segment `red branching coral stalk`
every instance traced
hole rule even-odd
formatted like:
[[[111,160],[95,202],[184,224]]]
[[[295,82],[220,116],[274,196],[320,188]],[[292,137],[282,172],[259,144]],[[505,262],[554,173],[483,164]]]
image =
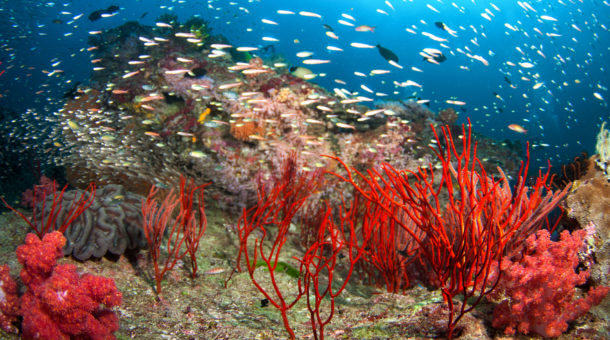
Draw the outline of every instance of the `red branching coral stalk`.
[[[367,246],[370,239],[371,228],[367,227],[376,216],[363,216],[356,211],[360,208],[359,201],[355,198],[350,207],[346,209],[345,202],[340,209],[338,223],[335,222],[331,213],[331,207],[326,204],[326,210],[323,214],[323,218],[319,226],[317,241],[308,249],[303,257],[296,259],[301,263],[300,270],[300,286],[305,293],[307,302],[314,339],[324,339],[324,328],[333,319],[335,308],[335,299],[342,293],[358,263],[365,255]],[[347,267],[341,278],[344,282],[340,283],[334,280],[340,262]],[[324,313],[324,304],[328,305]]]
[[[46,204],[47,198],[38,192],[45,189],[36,185],[34,188],[33,199],[33,210],[31,218],[27,218],[24,214],[20,212],[11,206],[1,197],[0,198],[5,206],[21,217],[35,232],[38,237],[42,239],[44,235],[53,231],[57,220],[60,215],[64,216],[61,225],[57,230],[63,234],[71,223],[93,203],[95,196],[96,187],[94,183],[90,183],[86,191],[82,193],[79,199],[73,201],[65,214],[61,214],[64,209],[62,205],[63,201],[63,195],[68,186],[66,184],[61,191],[56,191],[56,182],[53,180],[52,189],[53,198],[52,205],[47,213]],[[37,202],[37,197],[42,197],[41,202]],[[85,197],[85,192],[89,192],[88,197]],[[38,209],[39,204],[41,208],[39,212]]]
[[[374,218],[370,219],[362,226],[370,229],[371,240],[369,242],[372,246],[368,247],[367,255],[363,259],[360,266],[367,275],[370,283],[375,279],[377,286],[385,286],[388,292],[397,293],[408,288],[410,284],[410,279],[407,274],[407,267],[413,262],[419,259],[417,255],[419,247],[412,237],[395,221],[395,218],[400,218],[398,214],[403,214],[402,220],[409,225],[410,230],[413,230],[419,237],[423,236],[421,230],[415,226],[411,219],[399,210],[390,215],[383,209],[374,204],[366,209]]]
[[[492,271],[506,252],[521,245],[528,235],[541,227],[546,216],[566,194],[569,187],[558,193],[552,193],[547,183],[548,174],[539,176],[531,191],[525,185],[526,165],[520,170],[517,188],[512,192],[505,177],[500,181],[487,175],[476,155],[476,145],[472,143],[470,126],[467,133],[463,127],[463,150],[458,152],[448,127],[442,127],[443,139],[433,128],[438,147],[433,149],[441,165],[439,177],[432,166],[415,171],[395,169],[388,164],[383,164],[381,172],[375,169],[368,170],[366,175],[348,167],[338,157],[332,157],[348,171],[346,177],[333,173],[338,177],[352,184],[359,194],[385,211],[418,245],[418,255],[426,266],[429,273],[430,284],[440,288],[449,311],[447,326],[447,336],[451,339],[455,327],[463,315],[469,311],[494,289],[500,276],[491,281]],[[462,295],[462,302],[456,307],[453,298],[457,295]],[[469,308],[465,302],[474,297]]]
[[[285,160],[279,176],[275,180],[271,188],[266,189],[259,180],[258,200],[257,204],[251,208],[243,211],[237,226],[240,243],[240,249],[237,260],[237,269],[241,270],[241,262],[245,263],[249,276],[256,287],[274,307],[280,311],[285,329],[294,340],[295,335],[289,323],[287,312],[296,304],[303,294],[300,279],[298,283],[298,291],[289,300],[285,292],[282,292],[276,278],[278,265],[282,248],[287,240],[288,233],[292,220],[307,198],[315,189],[319,182],[320,172],[302,173],[297,170],[296,155],[292,154]],[[253,275],[261,262],[266,269],[270,284],[263,284]],[[269,238],[273,241],[270,249],[266,250],[264,246],[264,241]]]
[[[158,190],[154,185],[150,191],[148,197],[142,202],[143,228],[149,247],[149,255],[153,263],[156,286],[156,293],[161,297],[161,282],[165,273],[173,269],[178,260],[182,259],[186,255],[187,250],[181,251],[182,245],[185,241],[186,236],[181,227],[181,222],[184,218],[184,212],[180,211],[179,215],[175,218],[172,217],[180,201],[172,188],[160,205],[154,197]],[[166,230],[167,230],[167,240],[165,244],[167,254],[163,261],[161,257],[161,248]]]
[[[205,232],[207,227],[207,219],[205,214],[204,189],[209,183],[195,187],[193,179],[189,182],[185,178],[181,176],[180,185],[180,195],[181,211],[180,215],[182,218],[180,222],[185,239],[186,250],[190,257],[191,269],[191,274],[192,278],[197,277],[198,268],[196,255],[199,245],[199,243]],[[194,196],[197,192],[197,202],[194,201]]]

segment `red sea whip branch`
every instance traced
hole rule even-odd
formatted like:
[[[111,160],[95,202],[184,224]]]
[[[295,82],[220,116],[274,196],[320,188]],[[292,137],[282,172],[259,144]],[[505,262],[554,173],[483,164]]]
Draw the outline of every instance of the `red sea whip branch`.
[[[172,189],[168,194],[160,205],[154,197],[158,190],[155,186],[152,186],[148,196],[142,203],[143,225],[143,230],[149,246],[149,255],[153,261],[156,286],[156,292],[160,297],[161,293],[161,282],[165,273],[173,268],[179,259],[183,258],[187,251],[180,252],[185,239],[185,234],[182,230],[181,225],[184,215],[183,211],[172,221],[173,214],[176,207],[180,202]],[[164,237],[165,231],[169,225],[166,249],[168,254],[161,269],[160,262],[161,258],[160,249]]]
[[[180,184],[180,193],[181,212],[182,220],[181,218],[182,229],[185,235],[185,245],[190,258],[192,271],[191,274],[192,278],[196,278],[198,268],[196,254],[200,240],[206,231],[207,225],[207,219],[205,214],[204,199],[204,188],[211,184],[209,183],[195,187],[193,180],[188,181],[181,175]],[[195,203],[193,198],[196,191],[197,193],[198,207],[194,210]]]
[[[5,205],[24,220],[35,232],[41,240],[45,234],[53,231],[60,213],[63,218],[61,224],[57,230],[63,234],[71,223],[89,207],[93,202],[95,197],[96,187],[94,183],[90,183],[86,191],[89,192],[89,196],[85,199],[85,193],[81,194],[80,199],[73,201],[65,214],[61,214],[62,211],[63,195],[68,186],[66,184],[60,192],[56,191],[56,181],[52,181],[52,191],[53,198],[50,210],[45,217],[47,199],[43,195],[39,195],[39,191],[44,189],[38,186],[34,186],[33,201],[32,203],[33,207],[32,217],[29,219],[11,206],[1,197],[0,198]],[[37,197],[43,197],[41,203],[36,201]],[[38,214],[37,209],[39,204],[41,205],[41,209]]]
[[[281,176],[277,177],[268,191],[259,179],[258,202],[254,207],[244,210],[237,224],[238,234],[240,241],[240,250],[237,260],[237,269],[240,270],[242,255],[252,282],[271,304],[280,311],[285,329],[293,340],[295,335],[288,321],[287,311],[295,305],[303,294],[300,279],[298,283],[298,293],[288,301],[277,282],[276,273],[282,248],[287,240],[287,236],[292,220],[305,201],[318,185],[320,181],[320,172],[312,172],[304,174],[297,172],[296,157],[293,153],[284,161]],[[254,273],[259,264],[266,267],[271,287],[266,288],[255,278]],[[275,237],[269,250],[265,251],[263,244],[270,233],[275,233]],[[263,235],[255,237],[251,234],[256,231]],[[252,246],[251,238],[255,238]]]
[[[457,322],[494,288],[499,276],[491,283],[490,274],[507,250],[513,249],[523,242],[528,233],[541,227],[544,218],[566,194],[566,190],[555,194],[543,193],[548,175],[539,176],[529,198],[524,183],[527,166],[519,172],[519,183],[515,193],[511,193],[507,180],[497,181],[487,175],[476,155],[476,145],[472,146],[470,126],[467,134],[463,127],[463,148],[461,153],[457,152],[449,128],[445,126],[442,130],[444,138],[440,139],[433,127],[439,149],[433,149],[441,163],[441,177],[436,179],[432,165],[425,169],[419,168],[416,172],[407,170],[399,171],[387,164],[382,165],[383,175],[376,169],[367,170],[367,176],[355,170],[350,170],[338,157],[329,157],[338,161],[347,171],[347,176],[335,175],[349,183],[365,198],[387,212],[401,228],[405,230],[419,246],[419,254],[428,267],[433,285],[439,286],[449,310],[447,336],[451,338]],[[460,294],[464,297],[456,316],[453,297]],[[466,308],[466,300],[476,296],[470,307]],[[424,235],[417,234],[411,225],[416,225]],[[357,177],[363,184],[357,184],[351,172],[356,173]],[[440,200],[441,195],[447,197],[447,202]],[[406,222],[405,217],[411,220],[413,224]],[[403,212],[396,216],[395,211]],[[445,149],[440,147],[444,141]]]
[[[371,237],[371,227],[378,216],[367,214],[373,210],[365,209],[365,214],[359,213],[361,206],[357,195],[348,210],[344,201],[340,208],[339,215],[339,220],[336,225],[331,214],[332,209],[327,204],[325,213],[321,212],[324,216],[318,228],[317,242],[312,245],[301,259],[295,258],[301,263],[300,270],[299,286],[306,294],[307,302],[314,339],[324,339],[324,328],[333,319],[335,308],[335,298],[343,292],[357,264],[366,253],[367,245]],[[335,272],[338,262],[346,262],[348,268],[341,284],[334,281]],[[322,305],[323,301],[328,301],[328,310],[326,316],[322,315]],[[371,203],[365,200],[364,205],[370,205]],[[339,285],[333,290],[333,284]]]

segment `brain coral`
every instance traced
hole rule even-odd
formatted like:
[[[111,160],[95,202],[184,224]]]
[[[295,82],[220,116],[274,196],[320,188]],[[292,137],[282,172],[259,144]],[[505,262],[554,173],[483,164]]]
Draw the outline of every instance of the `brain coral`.
[[[76,259],[84,261],[92,257],[102,257],[108,252],[115,255],[122,255],[126,249],[138,249],[146,247],[146,240],[141,226],[142,222],[141,202],[144,197],[127,192],[119,185],[108,185],[97,189],[94,201],[89,208],[82,213],[68,228],[64,234],[67,240],[64,250],[64,255],[73,255]],[[64,193],[61,209],[53,229],[57,229],[65,218],[73,201],[80,198],[84,191],[76,189]],[[47,216],[52,203],[52,197],[47,198],[44,216]]]

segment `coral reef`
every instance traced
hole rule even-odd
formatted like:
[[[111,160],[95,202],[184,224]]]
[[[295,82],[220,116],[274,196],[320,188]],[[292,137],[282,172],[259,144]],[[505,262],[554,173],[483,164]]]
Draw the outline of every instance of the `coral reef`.
[[[543,229],[529,236],[525,243],[526,249],[521,258],[514,260],[509,257],[503,257],[501,264],[501,280],[492,295],[501,301],[494,311],[493,327],[504,328],[505,334],[514,334],[516,330],[525,334],[532,332],[545,337],[557,337],[568,329],[568,323],[585,314],[592,306],[600,303],[610,290],[610,287],[600,286],[590,289],[586,297],[575,298],[575,287],[584,284],[589,276],[589,271],[584,270],[576,271],[579,264],[579,251],[583,249],[587,230],[577,230],[570,235],[569,231],[562,231],[560,242],[552,242],[548,231]]]
[[[121,303],[122,295],[117,289],[112,279],[85,274],[79,275],[74,265],[56,265],[57,259],[63,257],[62,249],[66,240],[59,231],[44,235],[42,241],[34,234],[28,234],[24,244],[17,248],[17,258],[22,265],[21,278],[27,289],[20,301],[20,314],[23,318],[21,329],[23,338],[61,339],[76,338],[105,339],[115,339],[113,333],[119,329],[118,320],[114,312],[106,308],[117,306]]]
[[[319,155],[337,155],[356,168],[363,168],[386,161],[399,168],[413,169],[428,164],[432,153],[428,146],[433,137],[429,125],[453,120],[458,116],[448,111],[437,117],[429,110],[414,102],[371,103],[372,99],[339,91],[332,93],[290,74],[286,68],[261,58],[254,50],[243,61],[233,49],[227,50],[215,42],[226,44],[225,38],[211,34],[205,22],[196,19],[181,25],[174,17],[167,17],[169,27],[152,27],[129,23],[121,27],[103,32],[90,39],[97,68],[92,88],[83,88],[58,115],[61,128],[57,130],[66,141],[65,167],[79,170],[68,173],[92,173],[103,179],[127,184],[134,181],[175,187],[181,174],[194,179],[197,183],[212,182],[208,193],[220,206],[237,211],[253,203],[257,195],[252,178],[268,179],[287,152],[297,151],[299,166],[309,170],[333,166]],[[498,159],[519,159],[501,144],[487,148],[479,147],[498,157],[485,157],[490,163]],[[317,195],[331,198],[335,191],[332,182]],[[518,166],[502,166],[509,175],[518,171]]]
[[[420,267],[419,279],[430,288],[440,288],[434,314],[443,316],[444,325],[434,321],[426,332],[456,337],[462,328],[458,321],[476,317],[469,313],[487,292],[493,264],[507,251],[543,225],[545,217],[569,189],[549,195],[546,174],[530,189],[520,168],[519,145],[476,136],[476,155],[473,134],[453,125],[459,117],[453,108],[436,113],[414,101],[379,102],[342,88],[330,92],[290,74],[279,56],[264,60],[262,51],[243,52],[229,46],[223,37],[212,35],[205,21],[195,18],[182,25],[174,15],[158,19],[158,28],[131,22],[89,37],[95,72],[88,87],[80,86],[57,115],[58,134],[63,138],[62,153],[70,182],[120,183],[142,194],[151,188],[174,189],[182,175],[193,179],[195,183],[212,182],[206,192],[214,208],[231,213],[256,205],[258,186],[272,189],[285,154],[295,155],[292,167],[302,180],[324,168],[338,176],[319,177],[317,185],[309,189],[301,211],[294,211],[295,219],[310,217],[311,230],[302,232],[301,247],[310,250],[307,262],[301,252],[269,258],[266,266],[270,273],[277,267],[277,280],[288,274],[285,269],[301,258],[303,275],[293,281],[308,280],[303,296],[315,292],[314,305],[308,305],[310,314],[319,317],[328,302],[334,311],[335,296],[346,287],[355,260],[347,271],[345,264],[356,251],[364,258],[377,256],[369,271],[385,280],[389,292],[409,289],[407,261]],[[158,294],[165,279],[164,296],[183,305],[188,323],[192,308],[183,304],[176,289],[190,292],[208,283],[205,279],[190,287],[180,281],[181,271],[168,272],[185,264],[177,259],[187,254],[182,245],[191,243],[177,230],[182,214],[141,205],[143,197],[131,194],[116,184],[99,188],[94,203],[64,232],[67,239],[63,252],[81,260],[143,247],[146,243],[142,228],[142,209],[149,212],[149,233],[157,232],[149,250]],[[371,171],[369,194],[381,189],[392,190],[389,182],[376,182],[384,176],[403,186],[376,200],[368,200],[369,206],[382,206],[405,192],[400,188],[409,188],[413,206],[400,215],[369,219],[377,234],[371,246],[345,250],[345,240],[357,235],[356,230],[338,238],[337,228],[344,228],[331,217],[346,222],[340,212],[345,203],[355,199],[352,184],[339,180],[348,170]],[[300,226],[286,218],[281,231],[262,220],[251,240],[263,255],[274,236],[288,251]],[[41,268],[49,275],[44,284],[70,288],[80,280],[83,291],[106,287],[105,292],[113,292],[110,283],[86,276],[79,278],[71,267]],[[41,302],[25,299],[27,309],[39,313],[29,319],[28,328],[52,322],[39,311]],[[224,311],[257,303],[258,292],[251,292],[247,302],[227,298],[219,308]],[[337,264],[336,280],[345,280],[341,288],[316,276],[322,271],[332,272],[325,262]],[[224,271],[230,256],[223,248],[223,259],[208,263],[207,275]],[[224,230],[243,231],[245,216],[240,224],[231,219],[222,222]],[[308,216],[316,205],[328,207],[327,219]],[[295,336],[304,337],[303,323],[290,320]],[[109,329],[116,329],[116,318],[102,312],[101,323],[109,322]],[[65,203],[75,200],[82,191],[74,190],[64,196]],[[321,335],[327,325],[311,319],[312,325]],[[189,254],[192,265],[201,259],[194,246]],[[331,293],[330,303],[318,289],[327,284]],[[385,212],[405,207],[397,200]],[[346,305],[337,298],[337,318]],[[442,123],[444,138],[438,138],[435,128]],[[277,285],[271,278],[276,296],[286,282]],[[260,265],[248,260],[250,274]],[[407,216],[419,218],[418,223],[406,224]],[[214,246],[207,246],[204,254],[214,256]],[[266,296],[268,304],[276,306],[275,296]],[[45,297],[52,301],[66,297],[62,294]],[[95,334],[97,325],[82,326],[91,332]],[[169,258],[169,267],[154,259]],[[235,239],[222,244],[233,250]],[[60,257],[53,248],[45,256]],[[151,280],[140,291],[150,292]],[[97,314],[85,302],[86,313]],[[509,182],[511,178],[519,178],[515,188]],[[265,274],[263,267],[255,271],[258,276]],[[442,235],[442,242],[434,243],[437,235]],[[289,325],[284,308],[284,326]],[[227,296],[238,293],[222,291]],[[328,230],[319,226],[326,222]]]
[[[71,255],[80,260],[86,260],[92,257],[101,257],[108,253],[119,255],[123,254],[126,249],[140,249],[146,247],[146,240],[141,228],[142,218],[140,207],[143,197],[127,192],[119,185],[108,185],[97,189],[95,198],[90,206],[68,226],[64,234],[67,240],[64,250],[65,255]],[[83,195],[83,190],[75,189],[64,193],[59,212],[52,230],[56,230],[68,216],[68,210],[74,200],[78,200]],[[48,197],[45,210],[51,209],[52,203],[52,198]],[[45,217],[49,211],[41,212]]]

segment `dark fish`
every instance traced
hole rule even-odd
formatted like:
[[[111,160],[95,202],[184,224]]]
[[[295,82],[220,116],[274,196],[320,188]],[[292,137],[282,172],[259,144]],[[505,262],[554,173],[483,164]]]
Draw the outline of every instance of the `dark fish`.
[[[323,27],[328,31],[334,32],[333,28],[329,25],[327,24],[323,24]]]
[[[96,21],[100,19],[101,19],[103,13],[105,13],[105,10],[97,10],[93,12],[88,16],[88,17],[90,21]]]
[[[396,54],[390,50],[384,47],[383,47],[379,44],[376,45],[381,56],[388,61],[393,61],[397,63],[398,63],[399,60]]]
[[[202,67],[197,67],[186,73],[184,77],[187,78],[197,78],[199,79],[205,76],[207,73],[206,69]]]
[[[171,94],[167,92],[163,92],[163,95],[167,104],[173,104],[184,103],[184,99],[181,98],[181,97]]]
[[[435,26],[443,30],[446,30],[446,26],[443,22],[437,21],[436,23],[435,21]]]
[[[504,80],[509,84],[513,84],[512,83],[508,77],[504,76]]]
[[[115,5],[112,5],[105,9],[100,9],[95,11],[91,13],[88,17],[90,21],[96,21],[100,19],[101,19],[104,14],[110,15],[114,14],[119,11],[119,7]]]
[[[53,22],[51,23],[58,24],[63,24],[63,21],[59,19],[55,19],[51,21]]]
[[[431,57],[423,57],[423,60],[427,62],[435,64],[431,61],[431,59],[435,61],[436,63],[440,63],[446,61],[447,59],[445,55],[441,53],[438,53],[434,54],[429,56]]]
[[[148,14],[148,12],[144,12],[140,17],[140,19],[141,19],[147,16]]]
[[[80,84],[80,82],[76,82],[73,87],[68,90],[68,91],[64,93],[63,98],[66,99],[74,99],[78,94],[78,87]]]
[[[260,48],[259,49],[260,54],[272,55],[276,53],[275,46],[272,44],[270,44]]]

